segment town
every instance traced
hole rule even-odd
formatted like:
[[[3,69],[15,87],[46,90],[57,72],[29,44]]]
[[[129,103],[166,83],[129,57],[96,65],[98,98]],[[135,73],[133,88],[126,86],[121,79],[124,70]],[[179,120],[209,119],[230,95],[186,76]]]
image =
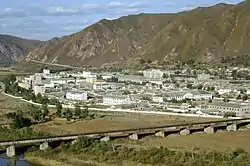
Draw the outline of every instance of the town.
[[[136,71],[122,70],[113,72],[103,71],[67,71],[53,72],[45,68],[40,73],[36,73],[27,77],[17,77],[18,86],[25,89],[33,91],[35,95],[41,94],[42,96],[46,96],[50,99],[56,99],[65,105],[74,106],[76,102],[81,106],[86,105],[90,108],[117,109],[124,109],[132,111],[151,111],[173,113],[205,116],[240,117],[250,117],[250,103],[248,99],[250,94],[249,68],[237,68],[196,70],[196,69],[169,70],[165,71],[158,69],[148,69],[140,71]]]

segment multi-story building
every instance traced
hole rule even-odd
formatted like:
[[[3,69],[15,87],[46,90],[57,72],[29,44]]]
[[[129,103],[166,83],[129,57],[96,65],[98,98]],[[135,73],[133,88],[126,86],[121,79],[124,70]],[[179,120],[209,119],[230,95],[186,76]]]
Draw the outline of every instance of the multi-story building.
[[[206,81],[210,79],[210,75],[208,74],[198,74],[197,77],[198,80],[201,81]]]
[[[217,103],[212,103],[205,106],[203,106],[203,109],[213,110],[217,110],[222,113],[231,112],[237,113],[236,114],[237,116],[248,117],[250,116],[250,104],[248,103],[231,103],[219,102],[215,102]]]
[[[89,99],[88,98],[87,92],[76,92],[70,91],[72,92],[66,92],[66,99],[70,100],[74,100],[81,101]]]
[[[147,70],[143,71],[143,76],[149,78],[161,79],[163,76],[164,74],[165,73],[160,70],[156,69],[149,69],[151,70]]]
[[[34,85],[33,88],[34,94],[36,95],[40,93],[41,95],[45,94],[45,89],[44,85]]]

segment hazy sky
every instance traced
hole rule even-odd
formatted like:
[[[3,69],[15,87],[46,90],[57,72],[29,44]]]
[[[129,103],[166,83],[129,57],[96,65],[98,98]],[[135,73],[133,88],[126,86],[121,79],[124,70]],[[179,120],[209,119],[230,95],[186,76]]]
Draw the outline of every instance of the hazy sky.
[[[36,39],[45,40],[49,39],[53,37],[67,35],[79,31],[85,27],[103,18],[114,19],[124,15],[142,13],[155,13],[159,12],[164,13],[178,12],[184,10],[188,10],[200,6],[207,6],[222,2],[229,3],[237,3],[241,0],[163,0],[119,0],[115,1],[109,0],[0,0],[0,34],[7,34]]]

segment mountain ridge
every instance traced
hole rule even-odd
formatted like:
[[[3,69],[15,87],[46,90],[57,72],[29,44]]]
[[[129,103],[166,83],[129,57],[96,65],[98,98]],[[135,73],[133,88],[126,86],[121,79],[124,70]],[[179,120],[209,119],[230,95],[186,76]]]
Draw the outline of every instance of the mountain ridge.
[[[143,14],[124,16],[118,19],[112,20],[103,19],[92,25],[78,32],[71,35],[53,39],[41,45],[29,52],[26,61],[33,60],[44,62],[78,66],[134,66],[138,65],[141,59],[147,60],[148,59],[162,65],[175,64],[204,65],[241,65],[246,66],[250,65],[250,49],[248,46],[250,43],[250,24],[248,23],[250,18],[250,1],[246,1],[235,5],[221,3],[210,7],[199,7],[189,11],[185,11],[174,14]]]
[[[27,54],[30,49],[37,46],[42,43],[43,42],[41,42],[37,40],[33,40],[25,39],[18,37],[10,35],[0,34],[0,65],[3,66],[8,66],[15,63],[20,62]]]

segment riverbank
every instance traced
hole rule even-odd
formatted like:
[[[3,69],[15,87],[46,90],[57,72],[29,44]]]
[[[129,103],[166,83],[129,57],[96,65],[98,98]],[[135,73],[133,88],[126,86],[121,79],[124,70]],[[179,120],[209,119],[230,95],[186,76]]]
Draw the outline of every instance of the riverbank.
[[[32,149],[28,151],[25,155],[27,160],[38,164],[42,164],[48,166],[69,166],[73,165],[94,166],[115,166],[119,165],[128,166],[137,166],[166,165],[170,166],[183,165],[190,165],[201,166],[208,165],[212,166],[225,165],[250,165],[250,154],[242,149],[237,149],[230,151],[221,152],[211,151],[202,151],[196,148],[188,150],[171,150],[167,148],[163,147],[150,147],[146,148],[141,146],[135,147],[124,145],[116,145],[113,141],[103,142],[82,137],[77,140],[75,144],[62,144],[58,147],[54,149],[48,149],[44,151],[40,151],[39,149]]]
[[[44,158],[36,156],[32,156],[30,153],[29,155],[25,155],[24,158],[26,162],[27,160],[27,162],[42,166],[72,166],[74,165],[63,164],[65,163],[54,160]]]

